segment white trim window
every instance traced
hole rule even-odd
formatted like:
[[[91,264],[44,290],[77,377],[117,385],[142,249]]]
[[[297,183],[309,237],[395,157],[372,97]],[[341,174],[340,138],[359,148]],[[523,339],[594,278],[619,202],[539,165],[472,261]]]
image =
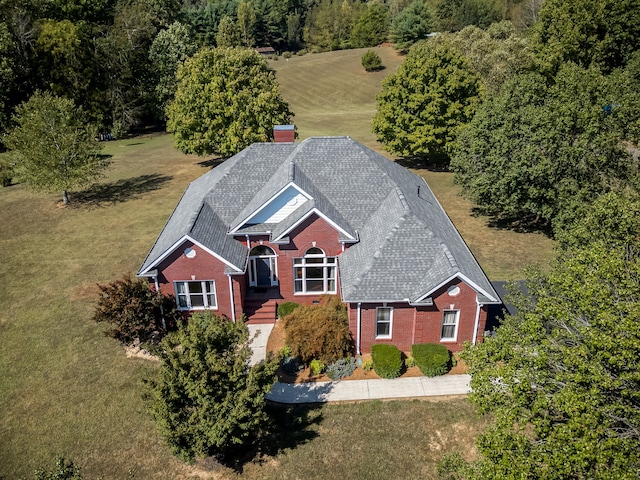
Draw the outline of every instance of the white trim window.
[[[456,341],[457,337],[457,333],[459,320],[459,310],[444,310],[443,315],[441,333],[441,341]]]
[[[215,282],[212,280],[203,280],[201,281],[176,281],[175,284],[176,299],[179,310],[194,310],[217,309],[217,302],[215,290]]]
[[[324,251],[316,247],[312,247],[305,253],[304,257],[298,258],[294,258],[294,294],[315,294],[336,293],[336,270],[337,261],[336,257],[326,257]]]
[[[376,307],[376,338],[385,338],[390,339],[392,335],[393,307]]]

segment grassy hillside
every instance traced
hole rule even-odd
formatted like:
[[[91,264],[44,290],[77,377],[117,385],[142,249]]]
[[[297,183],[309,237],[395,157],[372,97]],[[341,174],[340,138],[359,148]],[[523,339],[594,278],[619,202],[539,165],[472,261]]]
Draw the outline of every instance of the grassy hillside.
[[[137,358],[126,358],[123,350],[114,340],[102,336],[103,326],[92,323],[91,317],[99,283],[105,283],[137,269],[189,181],[206,172],[209,159],[183,155],[172,149],[170,136],[156,135],[108,143],[105,152],[112,155],[113,165],[102,183],[72,198],[84,200],[60,209],[57,195],[36,195],[17,185],[0,189],[0,437],[0,476],[6,480],[31,476],[37,466],[51,465],[58,454],[74,460],[83,468],[85,479],[126,479],[130,473],[139,479],[210,478],[394,478],[434,478],[436,460],[446,451],[472,452],[473,437],[481,424],[465,400],[439,402],[378,402],[372,405],[333,405],[302,413],[309,421],[291,430],[301,442],[281,446],[278,454],[248,465],[242,474],[205,465],[190,467],[174,459],[158,436],[141,400],[142,379],[158,366]],[[346,134],[376,147],[368,125],[375,108],[374,98],[383,76],[393,70],[400,60],[391,49],[378,49],[388,70],[370,76],[360,69],[361,50],[312,55],[273,62],[286,97],[291,103],[301,135]],[[541,237],[489,229],[485,218],[470,216],[471,205],[459,197],[448,173],[422,172],[488,272],[496,278],[518,277],[525,261],[546,258],[551,243]]]
[[[376,147],[376,139],[371,130],[371,121],[376,111],[375,96],[380,90],[384,77],[395,71],[404,59],[391,47],[378,47],[373,50],[380,55],[384,69],[377,72],[367,73],[361,65],[361,57],[367,49],[348,50],[295,56],[287,60],[281,58],[277,61],[270,61],[270,65],[276,72],[284,96],[295,114],[294,121],[301,139],[314,135],[348,135],[371,148]]]

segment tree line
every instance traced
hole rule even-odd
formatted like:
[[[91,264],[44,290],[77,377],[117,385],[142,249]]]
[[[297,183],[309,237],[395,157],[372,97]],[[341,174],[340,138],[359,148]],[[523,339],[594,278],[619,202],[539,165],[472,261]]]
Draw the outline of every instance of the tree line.
[[[498,221],[513,226],[543,230],[552,234],[586,213],[595,198],[610,191],[638,190],[638,164],[631,147],[640,140],[640,54],[639,1],[605,2],[605,7],[588,0],[569,2],[546,0],[539,12],[539,18],[528,32],[521,32],[510,22],[494,23],[485,30],[471,25],[458,32],[441,34],[413,46],[396,73],[387,77],[377,100],[377,112],[373,120],[373,130],[386,149],[398,155],[449,168],[467,196]]]
[[[373,1],[349,0],[100,0],[89,2],[66,0],[1,0],[0,8],[0,132],[7,131],[16,106],[25,101],[37,90],[72,99],[102,132],[111,132],[117,136],[143,126],[164,125],[166,104],[172,93],[166,86],[173,81],[177,63],[201,48],[221,46],[273,47],[277,52],[307,50],[323,51],[332,49],[373,46],[389,40],[405,45],[434,31],[456,31],[471,23],[484,27],[506,15],[502,2],[495,0],[380,0]]]

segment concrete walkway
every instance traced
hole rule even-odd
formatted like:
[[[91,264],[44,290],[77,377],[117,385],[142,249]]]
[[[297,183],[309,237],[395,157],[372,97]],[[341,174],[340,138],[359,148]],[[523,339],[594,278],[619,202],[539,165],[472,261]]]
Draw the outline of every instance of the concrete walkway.
[[[271,393],[265,397],[272,401],[286,404],[305,403],[321,403],[337,401],[344,401],[406,398],[451,395],[463,395],[470,392],[470,375],[446,375],[432,378],[424,377],[416,377],[392,379],[358,380],[349,380],[326,382],[314,382],[294,384],[289,384],[277,382],[273,387]],[[250,337],[254,339],[251,346],[253,352],[249,364],[253,365],[265,359],[267,342],[273,328],[274,324],[261,324],[257,325],[247,325]]]
[[[432,378],[426,377],[416,377],[392,379],[358,380],[350,380],[327,382],[314,382],[294,384],[276,383],[266,398],[275,402],[291,404],[298,403],[320,403],[338,401],[346,401],[380,399],[390,399],[453,395],[464,395],[471,391],[469,384],[470,380],[470,375],[446,375]]]
[[[269,337],[274,326],[274,324],[261,324],[253,325],[247,324],[246,326],[249,332],[249,337],[254,339],[252,343],[251,342],[252,356],[250,360],[250,365],[255,365],[266,358],[266,348]]]

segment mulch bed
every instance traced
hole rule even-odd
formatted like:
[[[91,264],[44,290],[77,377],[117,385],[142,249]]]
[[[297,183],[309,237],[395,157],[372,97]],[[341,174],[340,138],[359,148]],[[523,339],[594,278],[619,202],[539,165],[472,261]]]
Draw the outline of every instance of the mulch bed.
[[[306,367],[295,375],[290,374],[280,368],[277,373],[279,381],[283,383],[327,382],[331,380],[325,375],[312,375],[309,367]],[[279,319],[275,324],[267,343],[267,351],[276,354],[281,348],[285,346],[285,334],[283,324]],[[352,375],[341,380],[347,381],[352,380],[368,380],[381,378],[373,370],[367,371],[358,366]],[[462,374],[467,373],[467,368],[463,361],[458,359],[456,364],[446,375]],[[404,371],[400,378],[416,377],[423,376],[418,367],[412,367]],[[372,359],[368,353],[361,356],[363,362]]]

